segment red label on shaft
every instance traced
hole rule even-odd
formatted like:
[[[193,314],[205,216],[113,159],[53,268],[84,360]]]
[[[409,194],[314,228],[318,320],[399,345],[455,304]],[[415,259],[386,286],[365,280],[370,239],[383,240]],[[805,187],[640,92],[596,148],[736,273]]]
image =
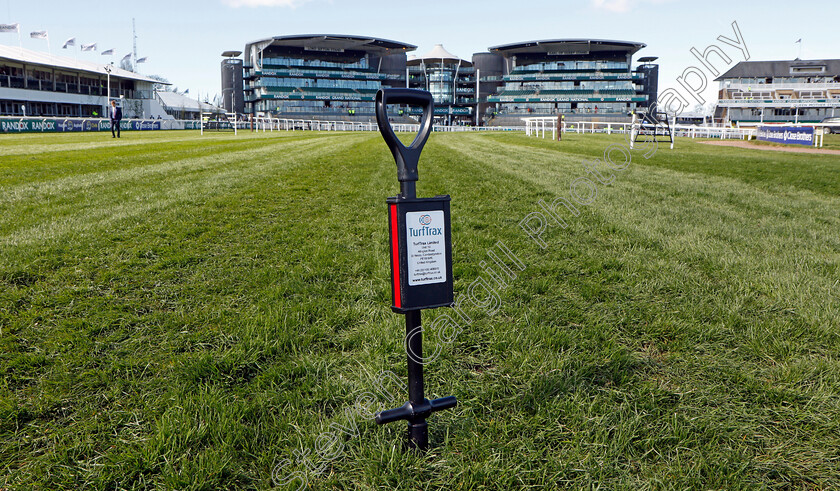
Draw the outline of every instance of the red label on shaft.
[[[392,204],[390,207],[391,231],[391,245],[392,261],[394,306],[401,309],[400,271],[399,256],[399,224],[396,204]]]

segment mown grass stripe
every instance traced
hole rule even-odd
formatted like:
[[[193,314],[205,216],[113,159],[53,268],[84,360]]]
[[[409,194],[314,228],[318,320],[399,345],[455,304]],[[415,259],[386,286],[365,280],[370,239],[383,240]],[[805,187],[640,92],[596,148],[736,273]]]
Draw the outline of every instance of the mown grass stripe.
[[[234,187],[247,178],[255,178],[275,166],[303,165],[302,157],[312,158],[322,154],[339,151],[352,143],[346,139],[323,139],[316,141],[275,144],[230,154],[208,166],[205,159],[176,160],[154,166],[148,166],[60,180],[47,186],[28,187],[28,193],[17,190],[9,191],[19,201],[33,200],[49,206],[45,215],[35,217],[32,224],[21,224],[21,220],[13,220],[0,226],[4,234],[0,239],[0,245],[15,246],[58,240],[68,234],[86,234],[127,218],[147,215],[175,204],[194,201],[211,192],[220,192],[225,188]],[[19,216],[13,208],[3,215],[13,219]],[[53,203],[52,196],[60,197],[59,203]]]
[[[508,134],[473,135],[434,134],[420,163],[419,195],[452,194],[455,288],[460,295],[484,271],[477,265],[499,239],[526,261],[527,269],[501,293],[501,309],[492,316],[470,308],[471,322],[448,344],[429,333],[425,340],[429,352],[442,347],[442,355],[426,369],[428,395],[457,395],[459,409],[433,417],[431,457],[399,452],[403,429],[358,421],[359,435],[341,439],[341,452],[320,475],[309,474],[311,488],[444,488],[456,483],[465,489],[678,487],[682,488],[829,487],[840,478],[833,454],[839,442],[840,342],[837,338],[837,221],[835,196],[815,177],[813,186],[781,186],[786,171],[746,159],[757,172],[738,174],[709,163],[707,150],[684,145],[624,172],[564,231],[550,230],[544,252],[517,225],[538,201],[567,194],[570,179],[583,174],[578,155],[598,155],[603,137],[572,137],[557,145]],[[273,166],[268,157],[234,162],[233,186],[212,178],[228,167],[208,159],[209,171],[127,183],[133,196],[182,194],[191,176],[203,184],[188,200],[60,240],[5,247],[2,253],[20,259],[0,272],[0,486],[64,488],[271,488],[271,470],[283,459],[314,452],[317,437],[333,423],[346,424],[343,414],[386,368],[404,377],[400,318],[389,311],[386,196],[397,193],[393,159],[377,134],[306,136],[305,152]],[[23,222],[49,213],[45,204],[25,199],[14,205]],[[91,172],[91,166],[64,164],[52,176]],[[119,166],[126,169],[147,166],[140,155],[127,154]],[[398,386],[395,402],[376,397],[381,404],[402,404],[404,387]],[[248,145],[271,145],[276,141],[259,135]],[[126,189],[115,189],[109,199],[118,201]],[[289,470],[306,470],[307,464],[295,461]],[[163,160],[185,160],[170,152]],[[104,197],[95,206],[112,206]]]

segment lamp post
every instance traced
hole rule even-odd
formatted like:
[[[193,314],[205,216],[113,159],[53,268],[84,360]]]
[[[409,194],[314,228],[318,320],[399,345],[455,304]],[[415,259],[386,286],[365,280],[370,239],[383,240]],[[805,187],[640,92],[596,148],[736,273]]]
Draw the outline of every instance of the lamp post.
[[[476,85],[475,100],[476,104],[475,108],[476,116],[476,122],[475,124],[477,127],[480,126],[480,110],[479,112],[480,106],[480,69],[476,68],[475,72],[476,82],[475,80]]]
[[[110,75],[112,70],[112,66],[110,64],[106,65],[105,65],[104,69],[107,73],[106,99],[105,106],[105,110],[107,113],[107,107],[109,103],[110,99]]]

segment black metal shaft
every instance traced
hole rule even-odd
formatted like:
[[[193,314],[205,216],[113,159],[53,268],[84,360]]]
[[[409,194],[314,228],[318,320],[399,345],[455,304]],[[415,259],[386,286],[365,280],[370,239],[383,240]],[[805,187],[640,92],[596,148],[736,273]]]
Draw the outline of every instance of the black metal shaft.
[[[376,424],[385,424],[403,419],[408,422],[408,438],[407,445],[409,449],[427,450],[429,442],[427,417],[435,412],[457,407],[457,400],[454,396],[450,396],[431,400],[426,399],[424,393],[424,384],[422,356],[421,310],[406,312],[406,341],[408,372],[409,401],[402,406],[397,408],[378,412],[375,417]]]
[[[401,189],[400,197],[403,199],[416,199],[416,181],[400,181],[400,191]]]
[[[408,371],[408,381],[409,403],[413,408],[419,408],[428,403],[424,395],[424,381],[422,359],[422,343],[421,310],[407,312],[405,316],[406,324],[406,340]],[[408,443],[409,447],[424,450],[428,447],[428,426],[425,416],[408,419]]]

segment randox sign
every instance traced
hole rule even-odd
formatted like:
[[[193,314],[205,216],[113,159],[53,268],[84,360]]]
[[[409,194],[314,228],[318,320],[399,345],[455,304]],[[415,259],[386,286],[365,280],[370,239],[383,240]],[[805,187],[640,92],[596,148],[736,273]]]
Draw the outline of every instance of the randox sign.
[[[69,118],[57,119],[35,118],[0,118],[0,133],[30,133],[53,132],[75,132],[110,131],[110,122],[106,119],[83,119]],[[124,120],[119,123],[122,131],[134,130],[162,130],[162,120]],[[188,121],[182,123],[186,129],[198,129],[197,124]]]
[[[786,144],[796,144],[810,146],[814,145],[814,127],[771,126],[759,126],[757,133],[757,139],[761,141],[765,141]]]
[[[429,92],[415,89],[384,89],[377,92],[375,107],[377,122],[381,133],[396,161],[401,192],[398,196],[387,198],[391,257],[392,309],[406,317],[406,346],[408,358],[408,379],[409,401],[401,407],[377,413],[375,419],[379,425],[399,420],[408,421],[408,444],[410,448],[424,449],[428,448],[428,426],[426,419],[431,413],[457,406],[457,399],[451,396],[429,401],[425,398],[423,376],[421,310],[449,306],[454,302],[451,250],[450,195],[420,198],[416,196],[417,169],[421,152],[431,132],[434,109],[433,97]],[[419,133],[408,147],[404,146],[396,136],[390,124],[387,113],[387,104],[419,105],[423,110]]]

